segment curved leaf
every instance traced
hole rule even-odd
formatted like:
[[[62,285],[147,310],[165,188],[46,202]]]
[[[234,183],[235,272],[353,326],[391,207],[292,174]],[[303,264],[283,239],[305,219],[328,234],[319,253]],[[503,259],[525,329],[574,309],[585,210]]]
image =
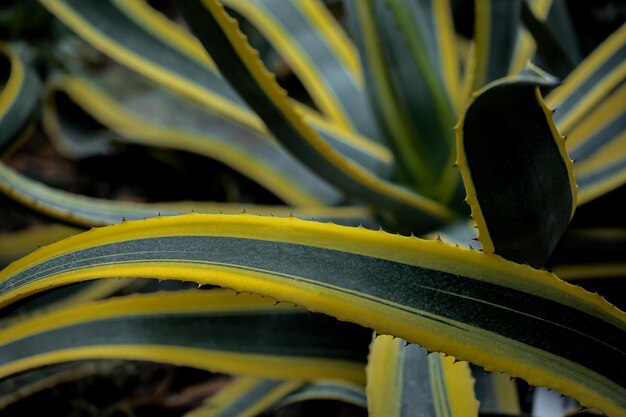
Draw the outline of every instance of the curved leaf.
[[[540,95],[538,85],[550,84],[551,80],[540,75],[521,75],[523,76],[493,83],[474,95],[473,99],[457,127],[458,163],[467,192],[467,200],[479,230],[479,239],[485,252],[494,252],[508,259],[538,267],[543,265],[564,231],[572,217],[576,206],[576,185],[573,172],[573,165],[565,148],[565,142],[558,132],[552,120],[552,113],[545,105]]]
[[[400,227],[417,232],[430,229],[444,221],[455,217],[455,214],[445,207],[433,201],[383,180],[345,158],[329,147],[323,139],[315,133],[288,101],[285,93],[265,69],[254,50],[246,42],[233,19],[228,16],[220,3],[214,1],[206,2],[206,9],[198,0],[186,1],[177,3],[192,28],[212,55],[219,67],[224,68],[226,77],[231,83],[267,123],[276,138],[299,159],[325,179],[347,193],[362,199],[387,211],[387,217],[396,216],[401,220]]]
[[[208,108],[262,132],[266,130],[261,120],[247,106],[216,70],[213,63],[199,45],[197,40],[183,31],[175,24],[154,10],[144,1],[111,0],[89,4],[79,0],[41,0],[44,6],[90,44],[124,65],[154,81],[199,102]],[[346,147],[356,148],[388,164],[392,156],[384,147],[366,138],[332,124],[318,114],[303,106],[297,107],[315,127],[319,134],[340,151]]]
[[[374,140],[378,139],[379,133],[363,88],[357,54],[351,42],[335,19],[319,0],[256,0],[246,1],[228,0],[223,3],[241,14],[257,28],[271,43],[303,83],[309,93],[320,109],[338,124],[346,128],[358,131],[362,134]]]
[[[234,381],[204,402],[201,406],[187,413],[182,417],[254,417],[265,411],[282,398],[301,386],[301,382],[260,379],[248,377],[241,377]]]
[[[568,280],[583,280],[601,278],[626,278],[626,259],[624,259],[624,248],[626,248],[626,230],[619,228],[590,228],[588,229],[573,229],[568,231],[559,242],[549,260],[547,267],[554,271],[560,278]]]
[[[609,95],[592,111],[587,114],[576,126],[568,136],[566,144],[569,153],[577,162],[576,169],[578,169],[578,164],[583,164],[596,153],[603,151],[610,146],[615,146],[617,143],[626,141],[626,107],[626,83],[625,82]],[[609,153],[614,154],[615,149]]]
[[[272,409],[277,409],[281,407],[299,402],[317,400],[326,400],[339,401],[365,408],[367,407],[367,400],[363,386],[346,381],[332,380],[324,380],[309,384],[283,398]]]
[[[503,415],[518,416],[522,415],[518,395],[516,383],[507,375],[499,373],[492,373],[484,375],[482,370],[473,368],[472,373],[475,379],[475,388],[476,396],[480,403],[479,411],[481,414],[494,415]]]
[[[530,384],[549,387],[613,416],[622,416],[626,407],[626,382],[622,371],[626,364],[626,315],[599,297],[562,281],[550,273],[510,262],[496,256],[450,246],[438,241],[429,241],[354,228],[290,219],[196,214],[131,222],[90,231],[46,247],[16,262],[0,273],[0,305],[6,305],[47,288],[89,279],[112,277],[148,277],[209,283],[267,295],[375,329],[379,333],[392,334],[433,351],[441,351],[484,367],[526,379]]]
[[[342,198],[342,193],[325,182],[285,151],[277,144],[258,132],[191,103],[150,85],[140,78],[127,73],[114,71],[104,77],[92,80],[77,77],[60,79],[51,88],[46,100],[44,118],[46,131],[66,154],[82,153],[77,156],[89,156],[91,150],[82,148],[83,144],[89,147],[96,137],[104,136],[116,141],[123,141],[192,152],[218,160],[260,184],[291,205],[312,206],[337,204]],[[92,119],[106,127],[103,133],[94,134]],[[87,114],[82,118],[76,106]]]
[[[561,132],[566,135],[574,131],[576,124],[582,120],[584,116],[605,99],[605,97],[626,79],[626,23],[610,36],[591,54],[564,80],[563,85],[548,96],[546,102],[550,108],[556,108],[555,121]]]
[[[8,232],[0,234],[0,267],[6,266],[11,262],[26,255],[39,247],[61,240],[71,235],[78,233],[81,229],[60,225],[53,224],[45,226],[38,226],[31,228],[12,232]]]
[[[306,380],[321,378],[338,378],[361,382],[370,334],[368,330],[349,323],[339,323],[334,319],[321,314],[310,314],[305,310],[288,305],[276,305],[274,301],[253,295],[239,294],[229,290],[207,291],[193,290],[122,297],[64,308],[22,320],[0,330],[0,377],[49,364],[86,359],[126,359],[156,361],[220,372],[275,378]]]
[[[36,74],[7,44],[0,42],[0,123],[2,127],[0,131],[0,152],[4,151],[12,145],[15,139],[24,134],[35,112],[39,109],[41,84]]]
[[[419,346],[408,344],[404,340],[385,335],[376,337],[371,346],[367,369],[367,393],[369,414],[373,417],[386,417],[415,416],[419,410],[419,416],[446,417],[477,417],[479,404],[474,397],[473,380],[468,363],[462,362],[456,363],[455,359],[439,353],[428,355],[427,350]]]
[[[268,206],[231,203],[197,202],[190,201],[176,202],[145,203],[129,202],[101,199],[75,194],[62,190],[53,188],[29,178],[0,162],[0,192],[30,209],[49,217],[71,224],[90,227],[114,224],[126,220],[142,219],[161,216],[169,216],[193,212],[237,214],[248,212],[254,214],[283,217],[296,216],[300,218],[334,222],[349,225],[364,225],[368,227],[376,227],[379,223],[372,221],[369,209],[361,207],[309,207],[293,208],[285,206]]]
[[[498,79],[509,76],[519,28],[520,0],[477,0],[475,4],[475,15],[474,34],[475,44],[474,53],[473,92]]]
[[[510,73],[515,74],[523,70],[529,61],[533,61],[534,56],[537,49],[537,44],[530,33],[524,27],[519,27],[517,34],[515,47],[510,68]],[[545,21],[548,16],[549,12],[553,9],[555,4],[559,0],[523,0],[522,4],[527,5],[534,16],[541,22]]]
[[[537,54],[541,60],[542,64],[547,68],[547,70],[561,78],[565,77],[575,68],[576,64],[568,52],[565,45],[560,42],[561,34],[552,30],[549,25],[544,22],[546,16],[542,19],[536,15],[526,1],[521,1],[521,19],[525,26],[537,41]]]
[[[459,67],[456,59],[450,7],[447,1],[412,2],[403,0],[386,1],[349,1],[347,10],[363,59],[371,100],[375,106],[380,120],[385,129],[387,141],[394,150],[400,167],[408,178],[403,178],[406,183],[417,185],[419,191],[437,196],[441,201],[448,201],[459,178],[452,168],[453,136],[452,128],[456,116],[455,111],[459,101]]]

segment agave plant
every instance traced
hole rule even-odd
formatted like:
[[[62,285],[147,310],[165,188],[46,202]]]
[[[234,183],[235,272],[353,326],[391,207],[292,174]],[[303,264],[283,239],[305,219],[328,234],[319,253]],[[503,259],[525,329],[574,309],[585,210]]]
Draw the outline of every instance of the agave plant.
[[[558,391],[610,416],[626,416],[626,315],[599,295],[564,281],[624,277],[624,220],[605,205],[619,200],[626,177],[625,128],[626,26],[622,26],[580,63],[564,2],[476,0],[473,40],[462,39],[455,31],[448,1],[347,0],[343,3],[351,38],[318,0],[181,0],[174,3],[190,32],[143,1],[39,0],[43,6],[89,44],[117,62],[97,72],[80,62],[39,82],[21,44],[1,44],[4,85],[0,102],[0,146],[13,151],[39,121],[61,155],[78,159],[112,152],[117,141],[188,151],[216,159],[258,182],[285,202],[286,206],[205,202],[147,203],[111,201],[73,194],[28,178],[7,164],[0,164],[0,192],[21,206],[75,227],[104,226],[47,245],[10,264],[0,274],[0,303],[7,315],[0,331],[0,378],[5,378],[44,366],[85,359],[140,359],[245,375],[191,415],[242,410],[252,415],[276,405],[313,398],[337,398],[367,407],[372,416],[418,415],[478,415],[478,403],[468,362]],[[226,288],[162,292],[105,299],[130,278],[188,281]],[[9,234],[1,258],[8,263],[37,244],[46,244],[79,231],[66,226]],[[11,307],[49,289],[92,280],[97,282],[25,316],[13,313]],[[302,82],[312,101],[309,105],[288,96],[268,69],[276,52]],[[501,402],[492,413],[520,413],[516,404]],[[254,29],[248,42],[239,25]],[[495,374],[491,383],[512,389]],[[261,57],[251,43],[267,51]]]

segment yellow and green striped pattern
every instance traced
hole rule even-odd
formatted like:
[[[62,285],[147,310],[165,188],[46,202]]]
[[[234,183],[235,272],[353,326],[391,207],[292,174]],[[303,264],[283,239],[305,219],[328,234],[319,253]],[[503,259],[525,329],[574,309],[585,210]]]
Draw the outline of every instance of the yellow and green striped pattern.
[[[431,351],[438,351],[525,379],[532,385],[548,386],[613,416],[624,416],[626,392],[623,370],[626,360],[626,316],[603,299],[564,282],[549,273],[507,261],[497,256],[450,246],[440,241],[429,241],[367,230],[298,220],[248,216],[195,215],[140,220],[93,230],[41,249],[6,268],[0,275],[0,304],[7,305],[48,288],[90,279],[114,277],[145,277],[191,281],[258,293],[318,311],[420,344]]]

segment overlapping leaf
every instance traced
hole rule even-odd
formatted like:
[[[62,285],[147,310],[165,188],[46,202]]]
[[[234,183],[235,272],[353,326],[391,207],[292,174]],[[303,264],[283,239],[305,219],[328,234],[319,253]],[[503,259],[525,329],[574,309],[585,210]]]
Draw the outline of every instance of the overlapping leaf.
[[[377,232],[298,220],[244,216],[189,215],[132,222],[91,231],[44,248],[13,264],[0,275],[0,302],[5,305],[49,287],[100,277],[146,277],[188,280],[255,292],[291,302],[375,329],[380,333],[395,335],[434,351],[443,351],[458,358],[526,379],[530,384],[550,387],[614,416],[624,415],[625,382],[621,371],[626,365],[626,316],[599,297],[567,284],[548,273],[506,261],[499,257],[450,246],[438,241],[427,241]]]

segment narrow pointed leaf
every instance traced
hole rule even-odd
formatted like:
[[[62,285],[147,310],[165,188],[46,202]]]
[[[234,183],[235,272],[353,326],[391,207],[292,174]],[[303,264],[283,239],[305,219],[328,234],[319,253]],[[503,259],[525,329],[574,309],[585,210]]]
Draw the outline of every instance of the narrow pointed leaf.
[[[477,417],[479,404],[475,399],[473,387],[474,383],[469,366],[466,362],[455,363],[455,358],[438,353],[429,355],[425,348],[412,344],[407,344],[404,340],[383,335],[375,338],[370,349],[367,370],[367,391],[369,415],[373,417],[407,417],[417,415],[417,409],[420,416],[431,417],[447,416],[452,417]]]
[[[520,0],[476,0],[475,5],[475,30],[474,67],[472,88],[475,92],[491,82],[509,75],[519,27]]]
[[[459,102],[459,69],[456,57],[450,10],[447,1],[432,2],[382,1],[368,1],[347,1],[347,14],[362,58],[370,99],[374,105],[379,122],[384,129],[386,139],[396,156],[401,171],[398,175],[402,181],[415,186],[420,190],[436,195],[443,201],[448,200],[459,176],[451,168],[453,133],[450,128],[454,124],[456,107]]]
[[[40,247],[63,239],[77,233],[82,230],[64,225],[51,224],[44,226],[37,226],[28,229],[11,232],[7,232],[0,234],[0,267],[6,266],[11,262],[24,256]]]
[[[578,205],[585,204],[610,192],[618,189],[626,183],[626,136],[622,134],[620,140],[611,145],[607,146],[602,150],[576,167],[576,177],[579,188]]]
[[[537,50],[537,44],[527,29],[523,27],[519,27],[517,34],[515,48],[510,69],[510,73],[515,74],[523,70],[529,61],[534,61],[534,57]],[[541,22],[545,21],[555,2],[552,0],[522,0],[522,3],[527,5],[534,16]]]
[[[626,229],[620,228],[590,228],[588,229],[574,229],[567,232],[559,242],[547,265],[560,278],[568,280],[581,280],[603,278],[626,278],[626,260],[624,256],[626,245]]]
[[[198,202],[193,201],[145,203],[118,201],[95,198],[76,194],[50,187],[27,177],[0,162],[0,192],[28,208],[45,216],[78,226],[100,226],[118,223],[124,220],[142,219],[160,216],[169,216],[193,212],[237,214],[246,212],[254,214],[283,217],[296,216],[300,218],[334,222],[349,225],[364,225],[370,227],[376,226],[378,222],[372,221],[369,209],[361,207],[309,207],[293,208],[285,206],[269,206],[232,203]]]
[[[599,152],[603,152],[607,156],[609,147],[613,147],[609,154],[615,155],[615,146],[626,141],[626,96],[626,83],[623,83],[582,119],[568,136],[566,144],[571,157],[577,161],[577,165],[582,164]]]
[[[334,18],[319,0],[267,0],[237,1],[224,1],[225,5],[241,14],[257,28],[269,41],[303,83],[309,93],[323,113],[345,128],[355,130],[374,140],[379,140],[379,133],[362,84],[362,77],[357,54],[352,43]]]
[[[485,252],[498,254],[508,259],[538,267],[543,265],[572,218],[576,204],[576,185],[573,172],[573,165],[565,149],[565,142],[554,125],[551,111],[546,107],[540,94],[538,85],[551,83],[549,79],[529,75],[493,83],[476,94],[457,127],[458,162],[467,192],[467,200],[479,230],[479,239]]]
[[[481,414],[494,415],[505,415],[518,416],[522,414],[519,400],[516,382],[507,375],[499,373],[489,373],[487,376],[482,369],[473,368],[472,371],[475,381],[475,388],[476,396],[480,403],[479,411]]]
[[[521,1],[521,19],[525,26],[530,32],[537,42],[537,54],[546,69],[560,78],[566,77],[575,67],[576,63],[570,56],[567,51],[565,45],[560,42],[561,34],[552,30],[549,26],[535,15],[526,1]]]
[[[143,1],[108,0],[92,4],[77,0],[42,0],[41,3],[64,23],[93,46],[122,64],[154,81],[202,104],[212,110],[263,132],[267,130],[258,116],[245,103],[217,71],[212,61],[201,47],[197,40]],[[344,146],[357,147],[389,162],[390,156],[385,148],[364,137],[332,124],[316,112],[303,106],[298,106],[319,133],[333,146],[340,143],[339,152]]]
[[[222,389],[215,395],[206,400],[201,406],[187,413],[182,417],[254,417],[269,409],[272,405],[291,392],[299,388],[303,382],[261,379],[246,377],[241,377],[232,382],[226,387]]]
[[[213,371],[273,378],[286,378],[304,380],[319,378],[340,378],[360,382],[363,378],[363,370],[370,334],[368,330],[349,323],[339,323],[333,318],[320,314],[310,314],[306,310],[289,305],[276,305],[273,300],[253,295],[239,294],[229,290],[209,291],[192,290],[179,292],[129,296],[84,304],[57,310],[20,321],[0,330],[0,377],[41,366],[82,359],[125,359],[163,362],[184,366],[191,366]]]
[[[598,105],[615,89],[626,80],[626,23],[610,36],[591,54],[564,80],[562,85],[548,96],[546,102],[550,108],[556,108],[555,121],[561,132],[567,136],[574,131],[576,124],[582,120],[587,113],[591,111]]]
[[[23,135],[35,113],[39,109],[41,89],[40,81],[34,71],[22,60],[20,56],[5,43],[0,42],[0,126],[0,152],[7,150],[19,136]]]
[[[364,389],[361,385],[355,384],[347,381],[331,380],[325,380],[309,384],[288,395],[282,399],[272,409],[277,409],[292,404],[305,401],[324,400],[339,401],[357,406],[363,408],[367,408],[367,400]]]
[[[396,216],[402,223],[398,226],[417,232],[430,229],[444,221],[455,217],[454,213],[442,205],[384,180],[363,169],[335,151],[318,135],[289,103],[284,92],[263,66],[256,53],[245,40],[236,23],[225,11],[220,3],[213,1],[202,4],[197,0],[177,2],[186,19],[209,51],[230,82],[267,123],[269,128],[280,142],[306,165],[332,184],[352,195],[378,207],[386,212],[387,216]]]
[[[342,193],[321,179],[265,135],[213,112],[205,111],[202,107],[154,87],[132,73],[114,71],[104,77],[92,79],[74,77],[59,79],[49,92],[46,102],[44,117],[47,132],[65,153],[82,157],[91,155],[90,150],[82,148],[83,144],[89,145],[97,137],[103,136],[111,141],[137,143],[150,146],[188,151],[215,159],[227,165],[268,189],[288,204],[306,206],[337,204],[342,198]],[[94,127],[94,121],[104,126],[99,133]],[[76,107],[84,112],[82,118]]]
[[[113,277],[144,277],[185,280],[254,292],[290,302],[374,329],[379,333],[395,335],[432,351],[441,351],[492,370],[523,378],[533,385],[549,387],[615,417],[624,415],[626,394],[623,370],[626,364],[626,315],[599,297],[562,281],[550,273],[504,260],[500,257],[429,241],[354,228],[290,219],[195,214],[130,222],[93,230],[46,247],[14,263],[0,273],[0,305],[7,305],[48,288],[89,279]]]

